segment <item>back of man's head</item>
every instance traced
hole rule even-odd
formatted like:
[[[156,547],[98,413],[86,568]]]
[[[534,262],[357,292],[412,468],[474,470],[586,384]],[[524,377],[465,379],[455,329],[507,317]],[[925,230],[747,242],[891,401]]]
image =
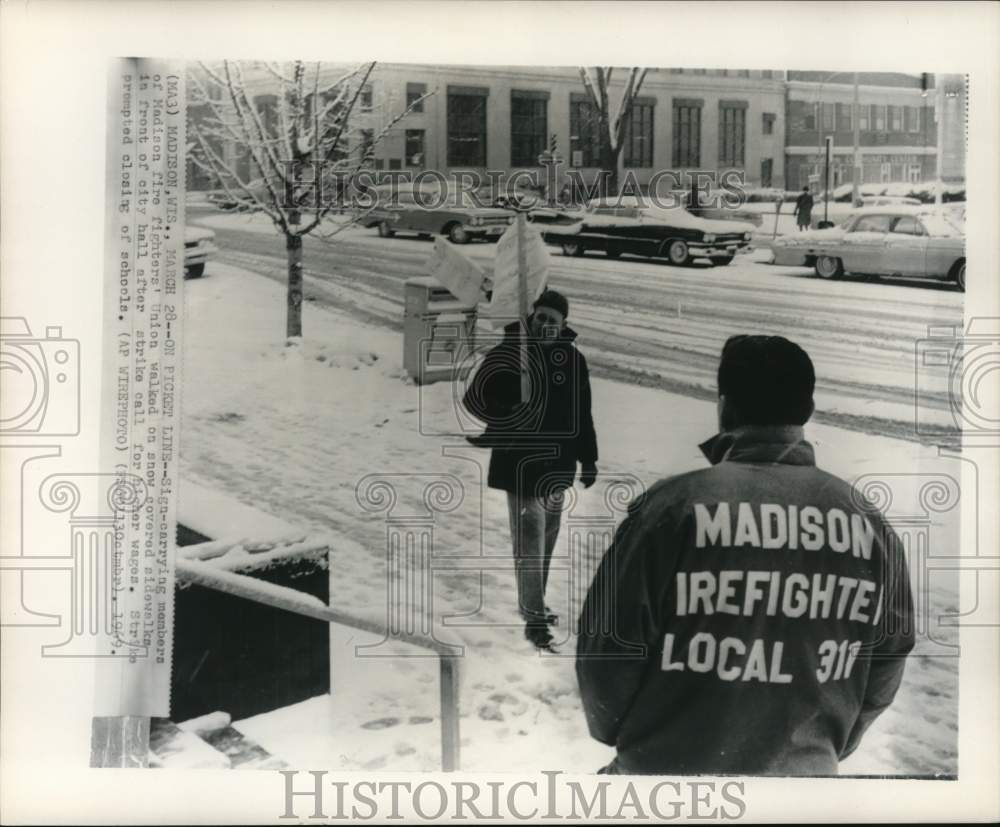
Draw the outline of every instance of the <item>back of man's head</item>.
[[[813,395],[815,384],[815,372],[810,357],[801,347],[781,336],[741,335],[731,337],[724,345],[718,369],[718,393],[724,397],[728,420],[727,427],[742,425],[803,425],[813,413]]]

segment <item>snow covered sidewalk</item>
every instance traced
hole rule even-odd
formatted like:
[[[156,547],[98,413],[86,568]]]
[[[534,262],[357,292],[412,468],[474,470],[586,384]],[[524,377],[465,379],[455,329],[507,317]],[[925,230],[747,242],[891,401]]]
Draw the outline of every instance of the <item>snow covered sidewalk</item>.
[[[205,279],[186,282],[184,413],[181,455],[183,479],[225,493],[303,530],[335,537],[331,600],[336,609],[365,615],[387,605],[389,591],[412,581],[387,566],[388,523],[430,527],[435,557],[480,558],[481,566],[434,573],[432,606],[422,607],[440,641],[464,646],[462,698],[463,771],[593,771],[608,760],[610,751],[588,737],[573,672],[573,637],[562,642],[563,657],[540,658],[524,641],[518,624],[504,495],[483,487],[488,452],[470,448],[458,433],[454,389],[446,383],[417,388],[402,372],[402,337],[394,331],[362,325],[346,315],[305,305],[303,341],[288,345],[284,339],[285,296],[281,286],[247,271],[213,262]],[[401,650],[359,633],[333,629],[333,694],[233,724],[236,728],[291,765],[350,769],[435,770],[439,765],[436,659],[423,657],[381,657]],[[566,526],[575,519],[620,518],[625,503],[605,498],[608,481],[636,479],[641,484],[704,465],[696,444],[714,432],[715,405],[653,389],[594,379],[593,388],[602,480],[588,492],[577,489],[554,560],[548,603],[567,620],[578,607],[588,583],[570,582]],[[943,647],[922,639],[895,705],[880,720],[843,772],[924,773],[956,772],[957,658],[940,657]],[[807,427],[821,466],[845,478],[958,472],[958,463],[920,445],[819,426]],[[922,595],[932,618],[958,609],[957,582],[936,575]],[[949,512],[931,520],[936,545],[957,554],[958,514]],[[916,492],[898,496],[893,507],[916,507]],[[938,640],[955,643],[955,629],[934,632]],[[434,500],[447,488],[453,501]]]

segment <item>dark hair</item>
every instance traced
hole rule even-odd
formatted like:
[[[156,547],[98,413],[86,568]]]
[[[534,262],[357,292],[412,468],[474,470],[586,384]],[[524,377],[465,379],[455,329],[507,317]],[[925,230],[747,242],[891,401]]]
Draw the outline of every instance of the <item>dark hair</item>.
[[[569,305],[566,297],[557,291],[547,289],[537,298],[533,304],[533,309],[543,306],[559,311],[565,319],[568,315],[568,309]]]
[[[755,425],[803,425],[812,414],[815,373],[810,357],[800,346],[781,336],[749,335],[737,335],[729,338],[722,349],[717,378],[719,394],[725,396],[740,424]]]

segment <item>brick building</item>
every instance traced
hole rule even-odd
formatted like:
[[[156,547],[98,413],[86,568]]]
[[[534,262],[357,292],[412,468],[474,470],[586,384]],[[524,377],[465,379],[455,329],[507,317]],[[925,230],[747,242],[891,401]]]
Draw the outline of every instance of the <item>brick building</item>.
[[[599,171],[594,115],[576,67],[450,66],[414,64],[379,64],[362,93],[348,132],[350,152],[369,153],[374,169],[410,171],[433,169],[442,173],[535,170],[544,181],[537,158],[554,135],[563,170],[578,169],[584,180],[592,181]],[[650,69],[636,102],[623,155],[624,168],[643,187],[657,171],[742,170],[748,185],[796,189],[823,170],[825,136],[833,135],[835,149],[830,186],[852,181],[854,73],[687,69]],[[859,73],[860,175],[863,182],[913,182],[937,178],[938,137],[941,133],[946,179],[964,179],[964,84],[961,76],[947,76],[935,87],[934,76],[891,73]],[[245,72],[264,122],[276,122],[275,80],[268,72],[248,67]],[[370,143],[408,104],[426,93],[434,93],[392,128],[372,150]],[[253,178],[249,159],[230,145],[218,148],[244,177]],[[212,186],[205,176],[189,166],[189,188],[196,189]],[[609,97],[617,103],[627,71],[615,72]],[[324,70],[332,81],[344,68],[326,63]],[[940,130],[934,112],[943,112],[946,119]],[[189,118],[196,122],[200,108],[190,107]]]
[[[537,158],[554,135],[563,171],[575,167],[587,182],[598,175],[598,150],[590,105],[577,68],[450,66],[380,63],[362,95],[351,127],[352,145],[363,147],[413,100],[428,92],[434,93],[390,131],[371,152],[374,169],[419,171],[434,168],[447,176],[465,170],[540,171]],[[773,71],[680,69],[650,70],[635,104],[623,157],[624,166],[643,187],[658,170],[741,170],[751,185],[784,186],[784,72]],[[253,98],[266,115],[276,103],[266,73],[257,73],[252,82],[262,90]],[[619,70],[612,79],[610,96],[617,103],[626,71]],[[243,176],[249,173],[247,159],[223,148]],[[210,186],[196,169],[188,171],[191,189]],[[201,113],[193,107],[188,116],[195,121]],[[339,68],[330,65],[330,78]]]
[[[859,183],[921,182],[937,178],[938,135],[937,110],[938,96],[933,75],[912,75],[896,73],[858,73]],[[834,187],[853,181],[854,111],[854,72],[788,72],[785,147],[786,184],[789,189],[797,189],[809,182],[810,176],[818,176],[819,186],[824,187],[825,138],[832,135],[834,148],[829,185]],[[951,166],[964,170],[964,142],[958,148],[952,140]],[[944,114],[954,119],[956,113],[950,110]]]
[[[434,168],[443,172],[539,169],[537,159],[553,135],[566,167],[579,169],[585,180],[593,180],[598,170],[598,149],[590,103],[576,68],[452,67],[383,64],[372,84],[373,101],[382,100],[384,113],[398,111],[391,102],[433,91],[419,113],[411,113],[375,150],[375,168],[396,169]],[[657,170],[741,169],[753,185],[783,185],[784,73],[743,70],[665,70],[650,71],[635,103],[623,156],[624,167],[644,186]],[[626,71],[620,69],[611,86],[611,99],[617,102]]]

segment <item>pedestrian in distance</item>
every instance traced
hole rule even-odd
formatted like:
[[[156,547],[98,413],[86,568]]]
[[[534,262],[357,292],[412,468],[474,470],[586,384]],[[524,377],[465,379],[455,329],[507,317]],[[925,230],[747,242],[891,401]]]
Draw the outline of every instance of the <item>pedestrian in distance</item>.
[[[591,736],[616,748],[616,758],[602,771],[615,774],[831,775],[858,746],[867,728],[892,702],[901,683],[906,657],[914,645],[913,599],[902,545],[882,514],[846,482],[816,467],[813,447],[804,439],[803,426],[813,413],[814,368],[807,354],[796,344],[777,336],[736,336],[725,343],[718,369],[718,435],[700,446],[712,467],[661,480],[632,505],[595,575],[581,614],[576,667],[582,700]]]
[[[811,211],[814,205],[814,201],[808,186],[804,186],[802,194],[796,200],[793,214],[796,218],[797,228],[801,231],[807,230],[811,222]]]
[[[515,567],[519,612],[525,623],[525,637],[539,649],[552,651],[553,640],[550,627],[559,620],[544,602],[550,563],[559,533],[565,490],[573,485],[580,465],[579,480],[586,489],[596,482],[598,449],[591,408],[591,393],[587,360],[574,344],[578,334],[566,325],[569,301],[558,291],[546,290],[537,299],[527,323],[527,354],[531,391],[526,401],[521,398],[519,347],[521,325],[518,321],[506,326],[502,342],[490,350],[474,375],[462,400],[465,408],[488,426],[482,435],[468,438],[473,445],[491,448],[487,485],[506,492]]]

